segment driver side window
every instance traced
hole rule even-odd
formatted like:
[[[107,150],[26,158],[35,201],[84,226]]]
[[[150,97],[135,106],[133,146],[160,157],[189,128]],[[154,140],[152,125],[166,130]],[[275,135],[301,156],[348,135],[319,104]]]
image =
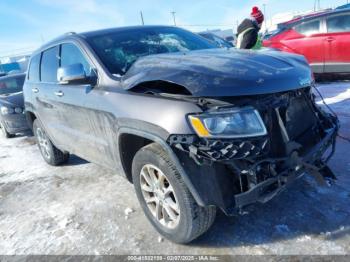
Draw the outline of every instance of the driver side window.
[[[86,75],[90,75],[91,69],[91,67],[84,56],[80,50],[76,45],[69,43],[65,44],[61,44],[61,51],[60,56],[61,60],[60,65],[62,67],[70,65],[79,63],[83,65]]]

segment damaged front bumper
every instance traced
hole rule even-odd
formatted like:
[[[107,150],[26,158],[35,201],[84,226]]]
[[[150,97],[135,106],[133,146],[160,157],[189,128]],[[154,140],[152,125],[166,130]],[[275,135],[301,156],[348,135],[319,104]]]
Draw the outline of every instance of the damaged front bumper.
[[[265,203],[277,195],[295,180],[306,174],[313,176],[319,184],[325,184],[336,178],[326,164],[335,151],[336,136],[339,128],[337,117],[327,113],[316,106],[308,89],[292,93],[285,93],[278,96],[268,96],[265,103],[263,99],[256,99],[254,106],[261,114],[269,133],[265,136],[235,139],[223,139],[199,138],[195,135],[171,135],[167,141],[174,150],[197,192],[205,205],[214,205],[220,208],[228,215],[234,215],[239,213],[246,207],[257,202]]]
[[[238,194],[234,196],[235,202],[235,209],[241,210],[244,207],[257,202],[266,203],[285,189],[289,185],[293,183],[297,179],[301,177],[307,173],[313,176],[319,184],[325,184],[328,179],[337,179],[326,164],[329,158],[333,155],[335,148],[335,143],[337,132],[337,127],[327,130],[327,136],[305,155],[300,157],[296,154],[292,154],[290,157],[281,159],[272,159],[264,160],[255,165],[265,162],[273,163],[280,162],[289,162],[289,168],[262,182],[246,192]],[[330,151],[327,157],[323,160],[323,156],[329,147],[331,147]]]

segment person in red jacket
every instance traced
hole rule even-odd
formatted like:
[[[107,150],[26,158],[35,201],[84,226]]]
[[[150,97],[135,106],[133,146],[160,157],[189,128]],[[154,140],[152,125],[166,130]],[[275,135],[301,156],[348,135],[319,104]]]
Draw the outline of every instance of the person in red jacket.
[[[236,47],[242,49],[250,49],[254,47],[258,39],[258,32],[260,31],[262,24],[264,20],[264,16],[262,12],[260,11],[258,7],[253,7],[252,10],[250,17],[242,21],[242,23],[238,26],[237,31],[237,42]]]

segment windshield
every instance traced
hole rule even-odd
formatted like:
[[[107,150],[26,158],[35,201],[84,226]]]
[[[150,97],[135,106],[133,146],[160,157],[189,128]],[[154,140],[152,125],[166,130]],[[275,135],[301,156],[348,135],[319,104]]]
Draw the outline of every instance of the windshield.
[[[221,38],[215,35],[206,33],[202,33],[198,34],[213,42],[219,47],[232,48],[233,46],[232,44]]]
[[[0,79],[0,95],[5,95],[23,91],[23,87],[25,76],[23,75],[19,76],[13,77],[7,77],[4,79]]]
[[[138,58],[149,55],[156,54],[179,52],[212,48],[216,48],[215,44],[213,44],[199,36],[188,31],[178,28],[144,28],[118,32],[108,33],[101,35],[89,37],[87,40],[111,74],[118,75],[123,75]]]

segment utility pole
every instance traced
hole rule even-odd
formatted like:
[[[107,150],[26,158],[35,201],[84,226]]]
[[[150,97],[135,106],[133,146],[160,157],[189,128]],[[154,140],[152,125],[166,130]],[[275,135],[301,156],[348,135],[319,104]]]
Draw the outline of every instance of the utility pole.
[[[315,0],[314,3],[314,11],[319,11],[321,9],[321,5],[320,0]]]
[[[175,16],[176,12],[172,11],[171,13],[173,17],[174,26],[176,26],[176,17]]]
[[[267,18],[266,7],[266,3],[264,3],[263,6],[263,10],[265,18],[264,20],[266,21],[264,23],[265,31],[267,31]]]
[[[144,20],[142,11],[140,11],[140,14],[142,25],[144,25]]]

